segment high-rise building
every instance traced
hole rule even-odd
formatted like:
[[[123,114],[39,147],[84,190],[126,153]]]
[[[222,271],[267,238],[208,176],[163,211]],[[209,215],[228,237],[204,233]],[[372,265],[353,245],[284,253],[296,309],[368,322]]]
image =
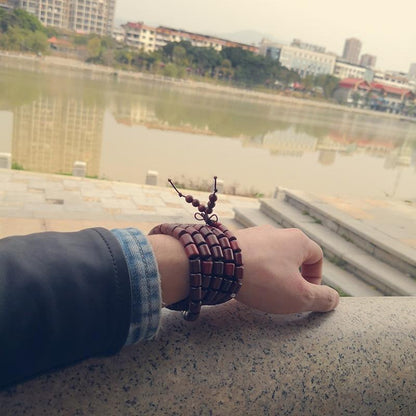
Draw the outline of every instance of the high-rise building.
[[[410,64],[408,75],[410,79],[415,78],[416,80],[416,63],[411,63],[413,64]]]
[[[345,41],[343,54],[342,58],[348,62],[355,64],[358,64],[359,60],[362,44],[360,40],[355,38],[350,38]]]
[[[363,54],[360,59],[360,65],[361,65],[368,68],[374,68],[376,64],[376,56],[368,54]]]
[[[112,33],[116,0],[18,0],[18,7],[23,9],[33,14],[46,26],[52,26],[64,29],[68,29],[84,34],[95,33],[101,35],[111,35]]]

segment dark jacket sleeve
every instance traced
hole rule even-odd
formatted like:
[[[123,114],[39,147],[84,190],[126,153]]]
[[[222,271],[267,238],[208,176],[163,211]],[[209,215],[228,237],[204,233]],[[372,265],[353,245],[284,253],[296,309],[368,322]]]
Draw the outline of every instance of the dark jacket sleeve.
[[[110,231],[100,228],[93,228],[73,233],[62,233],[48,232],[22,236],[10,237],[0,240],[0,387],[15,383],[51,369],[67,365],[89,357],[116,353],[125,343],[130,322],[130,285],[127,266],[120,245]]]

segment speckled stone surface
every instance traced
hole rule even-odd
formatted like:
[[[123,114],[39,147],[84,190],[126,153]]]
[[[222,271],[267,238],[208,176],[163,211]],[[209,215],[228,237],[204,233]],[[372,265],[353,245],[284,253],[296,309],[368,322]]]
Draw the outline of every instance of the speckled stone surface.
[[[199,321],[192,323],[184,322],[179,313],[166,311],[162,332],[156,341],[126,348],[119,354],[110,358],[95,359],[40,377],[4,391],[0,392],[0,412],[2,416],[17,415],[250,415],[416,415],[416,297],[385,298],[344,298],[336,311],[325,314],[306,314],[287,316],[272,316],[248,309],[234,302],[204,310]]]

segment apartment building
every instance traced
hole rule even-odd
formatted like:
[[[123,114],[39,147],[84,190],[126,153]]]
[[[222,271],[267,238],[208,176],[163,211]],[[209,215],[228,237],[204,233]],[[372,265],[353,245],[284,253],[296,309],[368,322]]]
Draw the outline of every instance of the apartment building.
[[[367,68],[361,65],[349,63],[344,61],[340,59],[337,59],[335,64],[334,71],[333,75],[341,79],[347,78],[351,78],[364,79],[366,74],[369,70]]]
[[[374,72],[373,82],[376,82],[393,87],[414,90],[414,85],[409,82],[409,78],[407,74],[399,72],[389,71],[382,71],[378,70]]]
[[[258,48],[255,46],[231,41],[215,37],[186,31],[163,26],[153,27],[146,25],[142,22],[133,23],[129,22],[122,26],[125,32],[125,43],[129,46],[144,50],[146,52],[151,52],[161,48],[171,42],[189,41],[193,46],[200,47],[210,47],[220,52],[223,48],[230,47],[239,47],[245,50],[248,50],[254,53],[258,53]]]
[[[346,39],[344,46],[343,55],[343,59],[348,62],[354,64],[358,64],[361,50],[362,44],[360,40],[355,38],[348,38],[350,39]]]
[[[124,29],[124,41],[128,46],[143,50],[145,52],[152,52],[158,49],[156,42],[156,28],[148,26],[141,22],[133,23],[134,22],[129,22],[121,27]]]
[[[18,7],[21,8],[34,15],[46,26],[51,26],[63,29],[72,30],[84,34],[95,33],[101,35],[111,35],[112,31],[115,9],[115,0],[18,0]]]
[[[376,56],[368,54],[363,54],[360,58],[360,65],[365,67],[374,68],[376,65],[376,60],[377,60]]]
[[[332,74],[334,70],[336,59],[336,54],[326,52],[324,48],[320,46],[304,43],[296,39],[292,42],[291,46],[273,42],[266,39],[263,39],[260,45],[260,55],[269,56],[273,59],[279,60],[281,64],[287,68],[298,72],[301,77],[308,75]]]

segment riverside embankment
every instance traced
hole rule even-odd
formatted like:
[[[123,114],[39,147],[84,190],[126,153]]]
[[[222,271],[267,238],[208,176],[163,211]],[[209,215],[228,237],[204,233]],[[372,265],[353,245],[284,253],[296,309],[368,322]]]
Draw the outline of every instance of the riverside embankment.
[[[274,103],[285,103],[293,105],[305,106],[305,105],[351,113],[374,115],[396,119],[405,119],[411,121],[415,121],[415,119],[393,114],[351,107],[331,102],[288,96],[283,93],[275,91],[263,92],[208,82],[197,81],[190,79],[181,79],[168,77],[160,75],[126,70],[106,66],[87,63],[75,59],[52,56],[42,56],[4,51],[0,51],[0,66],[9,67],[15,67],[19,69],[48,72],[49,71],[69,73],[90,77],[101,77],[116,78],[121,81],[148,81],[168,84],[182,89],[199,90],[212,93],[237,97],[249,101],[260,101]]]

